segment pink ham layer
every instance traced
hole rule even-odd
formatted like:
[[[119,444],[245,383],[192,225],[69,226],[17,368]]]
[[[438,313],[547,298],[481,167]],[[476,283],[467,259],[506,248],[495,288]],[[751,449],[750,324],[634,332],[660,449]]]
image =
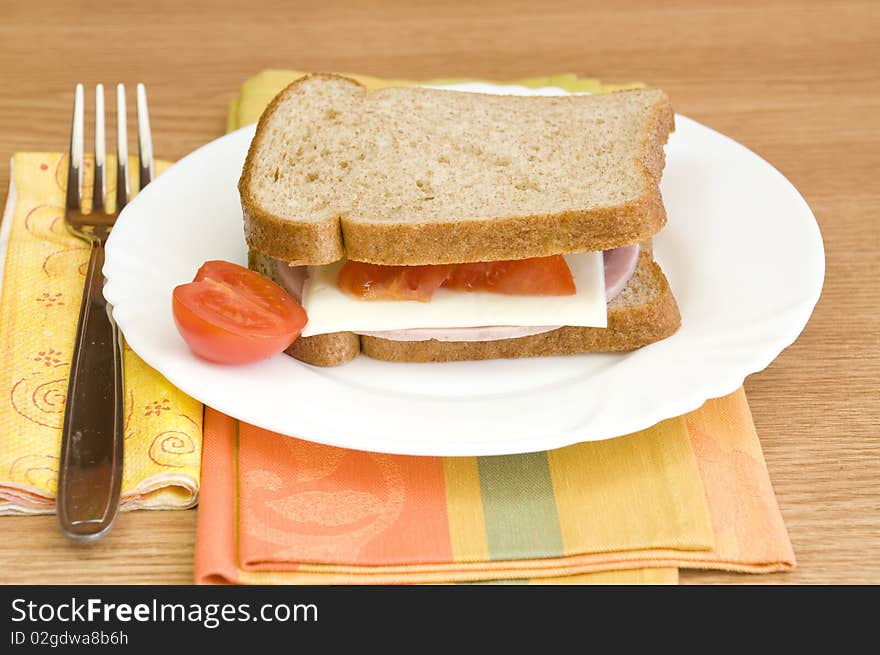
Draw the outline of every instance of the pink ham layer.
[[[434,339],[440,341],[490,341],[530,336],[558,329],[562,326],[481,326],[458,328],[421,328],[387,331],[358,332],[358,334],[399,341],[422,341]],[[639,252],[639,244],[635,245],[604,251],[606,301],[609,302],[626,287],[636,268]],[[277,270],[284,287],[297,301],[301,300],[304,285],[307,275],[307,267],[301,266],[292,267],[279,260],[277,264]]]

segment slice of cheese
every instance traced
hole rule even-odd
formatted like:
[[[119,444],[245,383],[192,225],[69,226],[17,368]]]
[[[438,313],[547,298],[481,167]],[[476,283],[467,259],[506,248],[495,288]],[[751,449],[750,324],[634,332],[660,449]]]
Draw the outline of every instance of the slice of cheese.
[[[539,326],[556,325],[594,327],[607,327],[607,315],[603,255],[600,251],[565,256],[575,282],[576,294],[569,296],[514,296],[485,292],[467,292],[438,289],[429,302],[409,301],[366,301],[357,299],[340,290],[336,284],[336,277],[343,262],[310,268],[303,292],[303,305],[308,315],[308,322],[301,336],[350,331],[381,331],[417,328],[440,328],[494,326]]]

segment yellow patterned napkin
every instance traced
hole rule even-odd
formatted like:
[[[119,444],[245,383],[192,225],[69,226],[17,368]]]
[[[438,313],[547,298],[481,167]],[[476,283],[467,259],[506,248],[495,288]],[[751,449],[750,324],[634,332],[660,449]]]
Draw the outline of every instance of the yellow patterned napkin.
[[[0,466],[0,514],[32,514],[54,512],[61,433],[70,358],[72,352],[88,254],[87,245],[65,231],[63,213],[67,158],[55,153],[17,153],[13,158],[10,190],[0,232],[0,268],[3,292],[0,296]],[[121,509],[174,509],[194,506],[198,498],[202,424],[202,405],[176,389],[126,346],[124,350],[125,384],[125,451]],[[115,158],[108,157],[108,205],[115,199]],[[84,189],[91,190],[91,160],[84,165]],[[137,189],[137,161],[131,160],[131,188]],[[163,171],[170,164],[157,161],[157,171]]]

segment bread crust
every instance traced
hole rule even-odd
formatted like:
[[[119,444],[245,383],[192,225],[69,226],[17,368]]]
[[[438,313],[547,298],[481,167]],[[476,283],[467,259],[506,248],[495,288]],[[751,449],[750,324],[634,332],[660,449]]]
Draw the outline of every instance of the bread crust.
[[[348,362],[361,352],[360,336],[350,332],[339,332],[299,338],[283,352],[299,360],[313,365],[326,367],[335,366]]]
[[[520,259],[578,252],[607,250],[644,241],[656,234],[666,223],[666,216],[660,194],[655,185],[641,199],[618,206],[594,211],[568,211],[555,214],[521,216],[482,220],[393,225],[350,222],[342,218],[342,232],[348,258],[376,264],[403,265],[436,264]]]
[[[366,93],[365,87],[352,79],[332,74],[312,74],[296,80],[277,95],[262,114],[245,162],[239,184],[246,240],[251,249],[296,265],[319,265],[331,263],[344,257],[377,264],[406,265],[505,260],[575,252],[604,250],[645,241],[665,226],[666,216],[658,186],[664,163],[663,146],[674,127],[674,115],[665,94],[658,96],[643,130],[642,166],[646,180],[642,196],[624,204],[581,211],[568,211],[555,214],[388,225],[356,221],[343,214],[318,222],[297,222],[287,221],[265,210],[257,203],[251,190],[256,154],[263,141],[266,125],[284,98],[306,80],[317,78],[344,80]]]

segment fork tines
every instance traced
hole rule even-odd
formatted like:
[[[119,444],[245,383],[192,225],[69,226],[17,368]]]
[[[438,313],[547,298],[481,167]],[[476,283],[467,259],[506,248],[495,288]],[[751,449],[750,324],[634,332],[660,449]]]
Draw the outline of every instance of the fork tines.
[[[84,92],[82,84],[76,84],[68,170],[67,209],[81,210],[84,145]],[[105,211],[106,176],[105,172],[106,152],[104,89],[103,84],[96,84],[95,91],[94,174],[92,204],[93,211],[101,212]],[[117,214],[127,203],[130,195],[128,172],[127,119],[125,86],[118,83],[116,90],[117,177],[115,210]],[[154,163],[146,93],[144,85],[140,83],[136,86],[137,98],[138,149],[139,157],[139,188],[143,189],[152,180],[154,173]]]

